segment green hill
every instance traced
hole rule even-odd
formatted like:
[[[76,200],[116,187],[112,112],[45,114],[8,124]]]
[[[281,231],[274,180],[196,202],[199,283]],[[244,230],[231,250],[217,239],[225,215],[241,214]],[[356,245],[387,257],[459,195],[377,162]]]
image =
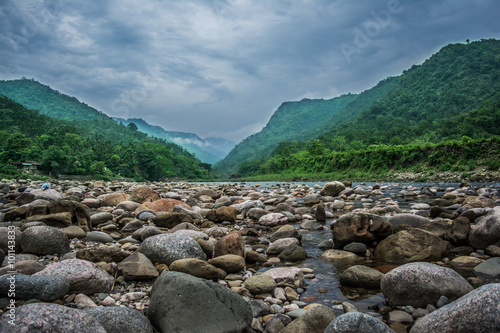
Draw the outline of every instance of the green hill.
[[[303,101],[283,104],[275,113],[265,128],[260,132],[249,137],[237,146],[216,167],[219,172],[229,173],[252,174],[278,171],[268,156],[279,156],[283,159],[300,158],[306,154],[327,154],[331,151],[341,152],[365,149],[372,145],[386,144],[391,145],[436,143],[447,140],[460,140],[464,135],[473,139],[485,139],[500,134],[500,120],[497,104],[500,99],[500,41],[490,39],[464,44],[449,44],[420,65],[415,65],[401,75],[383,80],[374,87],[357,95],[345,95],[329,100]],[[310,114],[323,116],[300,117],[305,108]],[[305,127],[312,129],[303,136],[299,129]],[[332,111],[327,117],[323,111],[330,107]],[[278,169],[287,167],[287,163],[282,164]],[[332,101],[345,102],[331,105]],[[283,131],[290,131],[285,136]],[[300,123],[292,122],[301,119]]]
[[[129,123],[133,123],[138,127],[139,131],[143,132],[147,134],[179,145],[194,155],[202,161],[206,163],[213,164],[222,159],[226,154],[214,148],[208,143],[206,141],[195,134],[175,131],[167,131],[161,127],[152,125],[140,118],[131,118],[127,119],[117,118],[113,118],[116,122],[120,123],[120,122],[127,126]]]
[[[43,106],[43,100],[47,100],[55,109],[54,113],[66,119],[53,118],[34,110],[28,110],[22,105],[5,96],[0,95],[0,158],[0,174],[4,177],[18,177],[21,173],[13,166],[13,162],[21,162],[27,160],[34,160],[40,163],[41,172],[54,176],[60,174],[91,175],[104,178],[114,176],[133,177],[140,179],[156,180],[166,178],[178,178],[201,179],[208,177],[210,165],[203,163],[178,145],[154,138],[131,128],[118,124],[107,116],[67,96],[48,90],[36,81],[22,79],[13,81],[1,81],[0,86],[4,88],[13,82],[19,88],[14,90],[18,99],[22,99],[22,87],[31,87],[26,94],[43,91],[38,99],[31,95],[27,98]],[[72,110],[60,111],[66,108],[71,108],[71,104],[76,107]],[[58,107],[57,100],[62,102]]]

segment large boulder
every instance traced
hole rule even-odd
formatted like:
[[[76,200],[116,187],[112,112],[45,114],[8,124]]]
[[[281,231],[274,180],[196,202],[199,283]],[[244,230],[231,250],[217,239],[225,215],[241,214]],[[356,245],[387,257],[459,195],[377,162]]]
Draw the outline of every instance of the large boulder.
[[[23,252],[39,255],[43,255],[64,254],[70,252],[69,240],[67,236],[59,229],[49,226],[34,226],[26,229],[22,234],[20,242]]]
[[[379,289],[381,280],[383,278],[384,274],[375,269],[366,266],[360,265],[356,265],[350,267],[341,273],[340,280],[342,285],[350,286],[354,287],[371,288]]]
[[[108,194],[103,197],[102,201],[102,205],[105,206],[109,206],[113,207],[118,205],[121,202],[130,200],[130,195],[125,193],[118,192],[114,192]]]
[[[167,199],[160,199],[153,202],[146,202],[140,205],[135,211],[136,214],[142,210],[145,209],[150,209],[156,212],[162,211],[167,212],[173,212],[176,205],[179,205],[191,210],[191,207],[187,205],[181,201],[173,199],[171,199],[165,198]]]
[[[240,232],[234,231],[227,235],[226,235],[218,241],[215,246],[214,255],[216,257],[228,254],[232,254],[244,257],[244,240]]]
[[[160,195],[155,191],[147,187],[143,186],[142,187],[138,187],[133,190],[130,196],[130,200],[141,204],[145,202],[152,202],[156,201],[160,199]]]
[[[224,333],[243,332],[250,324],[252,320],[252,312],[249,304],[240,296],[219,284],[214,282],[178,272],[164,271],[157,279],[152,287],[149,309],[147,314],[153,325],[159,332],[175,332],[179,333],[204,332],[213,332]]]
[[[15,240],[15,248],[14,248],[16,253],[20,253],[22,251],[20,241],[22,234],[22,233],[18,228],[8,227],[0,227],[0,250],[2,250],[6,255],[9,251],[9,236],[11,237],[14,236]],[[13,249],[11,248],[10,248],[11,251]],[[10,241],[12,240],[11,238]]]
[[[309,310],[301,316],[293,321],[282,330],[281,329],[280,333],[323,333],[328,326],[331,321],[335,319],[335,315],[332,309],[326,306],[322,305],[317,305]]]
[[[0,332],[7,333],[16,333],[21,332],[40,333],[44,332],[59,333],[75,332],[82,333],[107,333],[100,323],[94,318],[88,314],[82,311],[53,303],[34,303],[21,306],[15,309],[15,314],[13,319],[8,312],[0,317]],[[12,319],[14,324],[9,323]]]
[[[341,315],[335,318],[328,326],[323,333],[364,333],[368,332],[373,333],[394,333],[394,331],[386,325],[380,320],[370,315],[364,313],[358,312],[349,312]]]
[[[81,310],[96,319],[103,327],[107,333],[153,333],[154,330],[148,318],[138,311],[127,307],[113,306],[109,307],[95,307]]]
[[[288,219],[284,214],[280,213],[270,213],[261,217],[258,222],[260,225],[272,227],[286,224],[288,223]]]
[[[336,247],[341,247],[352,242],[360,242],[369,245],[392,234],[393,228],[386,218],[378,215],[362,212],[355,212],[343,215],[334,223],[330,225],[332,232],[333,240]]]
[[[157,270],[148,258],[143,254],[139,252],[135,252],[117,264],[117,268],[119,273],[127,280],[149,280],[155,278],[159,275]]]
[[[139,250],[154,263],[163,263],[169,265],[176,260],[187,258],[195,258],[205,260],[206,256],[198,243],[190,237],[176,234],[162,234],[150,237],[144,240]]]
[[[375,250],[375,258],[379,261],[394,263],[404,263],[420,261],[433,261],[440,260],[446,254],[447,248],[447,243],[440,238],[426,231],[419,229],[410,229],[398,232],[388,237],[379,243]]]
[[[179,272],[185,273],[196,277],[205,279],[210,280],[217,281],[219,273],[216,267],[210,264],[205,261],[198,259],[190,258],[185,259],[180,259],[175,261],[169,266],[169,270]]]
[[[160,227],[169,228],[173,228],[182,223],[193,223],[193,218],[189,215],[185,213],[181,212],[167,212],[151,218],[151,222],[153,222],[156,226]]]
[[[335,182],[330,182],[325,184],[320,192],[321,196],[330,196],[334,197],[338,195],[341,191],[345,190],[345,185],[342,183],[338,181],[333,181]]]
[[[403,225],[409,225],[416,228],[428,223],[432,222],[426,218],[419,215],[404,213],[400,214],[399,214],[389,217],[388,222],[395,227],[396,227]]]
[[[424,333],[431,332],[454,333],[471,333],[494,332],[500,332],[500,283],[488,284],[474,290],[453,302],[417,320],[409,333]]]
[[[11,284],[15,284],[15,296],[17,300],[21,300],[38,299],[45,302],[50,302],[61,298],[68,293],[70,286],[68,280],[63,277],[55,276],[42,276],[18,274],[7,274],[0,277],[0,297],[8,297]]]
[[[469,245],[477,249],[486,249],[490,245],[499,245],[500,241],[500,206],[496,207],[488,214],[483,218],[480,221],[477,225],[472,228],[469,235]]]
[[[86,295],[90,295],[94,293],[101,292],[106,293],[110,291],[113,285],[114,278],[101,268],[92,262],[78,259],[68,259],[50,264],[41,271],[34,275],[62,276],[70,282],[70,292],[75,294],[82,293]]]
[[[416,308],[421,307],[426,307],[427,304],[435,304],[440,296],[445,296],[452,301],[470,292],[473,288],[462,276],[452,269],[443,267],[429,263],[419,262],[406,264],[396,268],[385,274],[381,281],[381,286],[382,292],[385,296],[389,305],[394,306],[403,306],[410,305]]]
[[[217,223],[226,221],[231,222],[235,222],[236,220],[237,215],[237,211],[235,207],[231,206],[225,206],[214,209],[213,209],[207,212],[206,217],[209,220]]]
[[[27,215],[27,222],[34,221],[41,221],[50,226],[57,227],[66,227],[75,224],[87,232],[93,229],[87,207],[80,203],[69,200],[59,200],[51,202],[47,205],[36,205],[30,206]]]
[[[497,204],[493,199],[481,196],[469,196],[467,197],[466,197],[462,204],[462,205],[466,207],[477,208],[493,208],[497,206]]]
[[[34,195],[35,195],[34,199],[47,199],[50,201],[54,201],[61,200],[65,198],[65,195],[61,193],[54,189],[49,189],[45,190],[39,189],[35,189],[29,192]]]

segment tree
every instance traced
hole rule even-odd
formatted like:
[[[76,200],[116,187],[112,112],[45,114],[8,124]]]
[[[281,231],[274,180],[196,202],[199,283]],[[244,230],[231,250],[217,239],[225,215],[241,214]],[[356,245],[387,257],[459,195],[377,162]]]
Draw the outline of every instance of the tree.
[[[137,131],[138,129],[137,125],[134,123],[129,123],[127,126],[127,128],[133,131]]]

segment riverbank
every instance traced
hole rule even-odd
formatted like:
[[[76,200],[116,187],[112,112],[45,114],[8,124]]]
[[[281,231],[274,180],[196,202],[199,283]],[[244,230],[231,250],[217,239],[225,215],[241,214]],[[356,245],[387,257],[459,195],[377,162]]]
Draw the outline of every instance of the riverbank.
[[[491,183],[473,186],[454,180],[455,186],[390,183],[363,185],[336,182],[324,184],[302,183],[252,184],[234,183],[149,183],[61,180],[51,181],[51,189],[43,191],[41,181],[3,181],[0,187],[0,237],[15,235],[16,298],[9,297],[7,275],[0,279],[1,330],[8,332],[8,306],[13,298],[16,311],[16,329],[32,327],[39,313],[71,327],[80,327],[82,319],[100,328],[121,323],[131,330],[141,326],[141,332],[166,331],[166,327],[177,327],[179,332],[191,332],[203,328],[208,332],[296,332],[301,327],[309,332],[322,332],[334,320],[339,321],[352,311],[360,311],[358,319],[373,324],[372,319],[397,331],[409,331],[428,322],[453,321],[460,313],[456,304],[467,304],[471,324],[479,320],[484,327],[492,320],[476,309],[472,299],[497,291],[500,273],[492,272],[500,255],[498,233],[483,232],[484,223],[500,228],[499,185]],[[397,291],[415,287],[419,289],[409,298],[401,298]],[[0,273],[9,271],[9,247],[3,247],[6,257]],[[178,298],[185,295],[172,307],[162,306]],[[427,275],[412,276],[413,267]],[[234,316],[227,316],[227,308],[235,308]],[[452,292],[443,287],[454,285]],[[224,304],[211,307],[205,304]]]

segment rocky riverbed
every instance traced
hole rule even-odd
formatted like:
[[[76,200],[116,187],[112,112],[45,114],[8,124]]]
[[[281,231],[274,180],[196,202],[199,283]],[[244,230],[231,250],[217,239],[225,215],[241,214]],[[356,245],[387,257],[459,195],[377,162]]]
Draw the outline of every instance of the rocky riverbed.
[[[349,182],[318,184],[285,183],[264,185],[239,183],[204,184],[194,183],[150,183],[53,181],[50,189],[42,190],[42,182],[23,180],[0,180],[0,288],[0,332],[284,332],[500,332],[500,213],[499,184],[441,186],[437,185],[353,184]]]

